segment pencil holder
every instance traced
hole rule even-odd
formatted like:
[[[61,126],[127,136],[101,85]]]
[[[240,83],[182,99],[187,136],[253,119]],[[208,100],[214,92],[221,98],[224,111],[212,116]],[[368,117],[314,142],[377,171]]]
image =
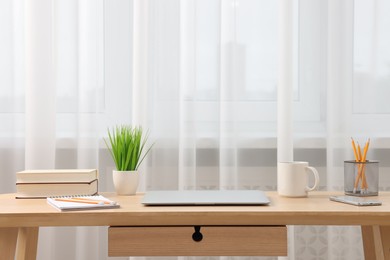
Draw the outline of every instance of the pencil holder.
[[[355,196],[378,196],[379,178],[379,161],[372,161],[358,162],[351,160],[349,161],[344,161],[344,186],[345,194]]]

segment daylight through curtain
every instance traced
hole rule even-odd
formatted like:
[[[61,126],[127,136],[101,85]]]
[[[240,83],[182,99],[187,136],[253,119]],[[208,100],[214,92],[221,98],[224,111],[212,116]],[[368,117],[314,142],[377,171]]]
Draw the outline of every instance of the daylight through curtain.
[[[353,156],[350,144],[351,136],[361,143],[372,138],[368,158],[380,160],[380,190],[390,190],[390,178],[386,173],[389,167],[390,123],[388,100],[390,77],[390,37],[388,33],[390,5],[386,0],[365,1],[309,0],[290,1],[250,0],[123,0],[109,1],[45,0],[39,1],[8,0],[0,2],[0,149],[0,193],[15,192],[15,172],[30,168],[98,168],[100,174],[99,191],[114,191],[111,174],[114,166],[103,140],[109,127],[119,124],[141,125],[149,131],[153,148],[142,167],[143,177],[139,191],[162,189],[244,189],[277,190],[276,165],[279,160],[307,161],[319,170],[321,190],[343,190],[343,161]],[[289,229],[289,259],[363,259],[360,228],[351,227],[296,226]],[[38,259],[107,259],[107,232],[106,228],[80,227],[76,228],[43,228],[40,234]]]

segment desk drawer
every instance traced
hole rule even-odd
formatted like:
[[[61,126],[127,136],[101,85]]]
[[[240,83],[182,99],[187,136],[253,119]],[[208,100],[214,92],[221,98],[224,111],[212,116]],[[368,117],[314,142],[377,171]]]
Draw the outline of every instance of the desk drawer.
[[[171,227],[110,227],[108,231],[108,252],[109,256],[283,256],[287,255],[287,230],[286,226],[206,226],[202,227],[186,226],[175,226]]]

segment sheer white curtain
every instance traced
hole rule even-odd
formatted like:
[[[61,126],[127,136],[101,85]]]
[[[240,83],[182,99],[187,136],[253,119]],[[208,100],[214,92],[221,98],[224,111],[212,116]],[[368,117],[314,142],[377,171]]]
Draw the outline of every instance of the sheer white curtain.
[[[274,190],[276,183],[276,140],[281,141],[278,151],[288,159],[305,160],[320,170],[322,190],[343,190],[343,161],[352,157],[350,142],[351,135],[363,142],[370,136],[376,147],[372,147],[370,157],[377,159],[382,158],[382,175],[387,168],[388,131],[379,129],[388,129],[388,106],[380,96],[390,94],[384,85],[389,82],[388,53],[384,43],[389,41],[384,25],[390,23],[383,15],[389,8],[385,1],[366,2],[362,1],[249,1],[159,1],[143,1],[144,27],[138,27],[149,32],[142,45],[147,64],[144,68],[147,76],[149,126],[158,141],[153,152],[146,182],[146,189],[255,189]],[[363,259],[360,228],[310,226],[291,229],[289,259]],[[382,176],[382,189],[388,189],[387,176]],[[281,91],[277,96],[277,84],[285,84]],[[286,110],[277,117],[277,108]],[[285,20],[280,15],[290,15],[290,19]]]
[[[99,123],[102,97],[102,41],[102,1],[51,1],[46,0],[38,2],[26,1],[22,8],[24,12],[25,58],[25,98],[26,102],[25,113],[25,169],[76,168],[97,168],[99,164]],[[40,231],[38,259],[103,259],[106,251],[99,244],[106,239],[102,228],[88,227],[61,229],[43,228]],[[87,250],[93,246],[94,250]]]
[[[380,189],[390,190],[390,179],[386,175],[389,166],[390,124],[388,101],[390,77],[390,37],[386,29],[390,27],[390,5],[386,0],[364,1],[310,0],[290,1],[250,0],[132,0],[103,1],[51,0],[34,1],[8,0],[0,2],[0,130],[0,192],[15,192],[15,171],[31,168],[98,168],[100,173],[99,189],[103,191],[113,191],[111,172],[114,166],[102,142],[108,126],[126,123],[139,124],[148,129],[155,145],[141,171],[145,172],[140,190],[165,189],[251,189],[276,190],[276,165],[279,152],[292,156],[289,149],[293,149],[293,160],[306,160],[320,171],[321,189],[343,190],[343,160],[352,158],[350,136],[362,142],[371,137],[371,148],[368,158],[380,160]],[[348,227],[298,226],[290,230],[289,259],[363,259],[360,229]],[[38,259],[107,259],[107,238],[105,228],[75,228],[41,229]],[[290,93],[283,105],[280,96],[281,84]],[[283,134],[293,146],[279,145]],[[279,11],[286,11],[291,17],[284,23]],[[280,104],[290,115],[282,113]]]
[[[104,1],[53,1],[49,0],[35,1],[1,1],[0,6],[1,26],[0,30],[1,54],[0,76],[1,122],[1,145],[2,149],[1,164],[1,192],[15,192],[15,172],[26,169],[81,168],[99,168],[101,174],[99,186],[100,190],[112,190],[112,183],[105,178],[105,171],[112,168],[109,158],[101,148],[103,132],[110,123],[120,119],[131,121],[131,111],[123,111],[120,116],[113,116],[107,120],[106,110],[116,113],[117,107],[104,103],[104,96],[110,97],[113,92],[105,91],[104,84],[103,48],[104,44]],[[40,228],[38,259],[107,259],[107,236],[105,228],[85,227],[77,228]],[[126,80],[127,74],[122,83],[122,94],[126,95],[130,94],[130,80]],[[126,108],[121,98],[114,99],[122,109]],[[114,73],[108,71],[107,76],[112,77]],[[117,59],[115,63],[120,63],[121,59]]]
[[[214,189],[263,188],[276,185],[272,167],[276,159],[266,160],[271,157],[265,149],[275,145],[276,127],[277,35],[277,2],[262,1],[149,1],[147,7],[148,15],[148,42],[141,46],[148,49],[146,74],[148,78],[150,128],[158,140],[152,154],[152,164],[146,184],[148,189]],[[258,170],[264,161],[265,171]],[[262,153],[269,158],[261,158]],[[261,182],[266,178],[269,182]]]

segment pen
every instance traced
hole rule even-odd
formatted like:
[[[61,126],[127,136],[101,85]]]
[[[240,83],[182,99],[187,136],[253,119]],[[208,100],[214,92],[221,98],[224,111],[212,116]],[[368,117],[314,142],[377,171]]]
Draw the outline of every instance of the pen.
[[[91,199],[83,198],[71,198],[67,199],[63,198],[57,198],[54,200],[58,201],[71,202],[81,203],[92,204],[105,205],[103,204],[116,205],[116,202],[112,201],[95,200]]]
[[[107,204],[113,204],[115,203],[116,205],[116,202],[112,201],[99,200],[91,199],[80,197],[74,197],[70,199],[81,201],[96,202]]]

